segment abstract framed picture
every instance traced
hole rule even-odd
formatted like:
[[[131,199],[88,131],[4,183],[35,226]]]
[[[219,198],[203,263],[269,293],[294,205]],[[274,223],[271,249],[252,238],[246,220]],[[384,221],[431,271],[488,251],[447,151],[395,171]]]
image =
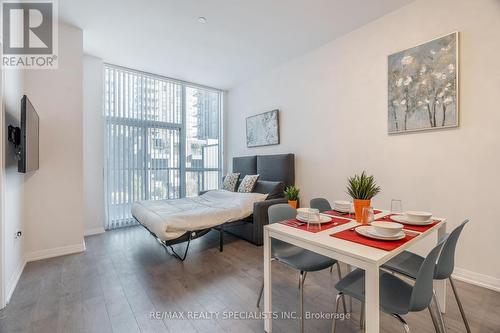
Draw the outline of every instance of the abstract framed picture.
[[[454,32],[422,44],[393,54],[388,57],[388,133],[392,134],[457,127],[459,122],[459,32]]]
[[[261,146],[276,145],[280,143],[279,138],[279,109],[252,116],[246,118],[246,135],[247,147],[256,147]]]

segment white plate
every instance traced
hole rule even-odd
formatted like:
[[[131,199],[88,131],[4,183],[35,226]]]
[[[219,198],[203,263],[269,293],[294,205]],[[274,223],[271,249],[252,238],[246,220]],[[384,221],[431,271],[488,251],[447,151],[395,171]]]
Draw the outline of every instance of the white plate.
[[[433,223],[433,219],[432,216],[429,220],[421,222],[408,221],[406,215],[394,215],[390,217],[393,221],[406,224],[413,225],[427,225]]]
[[[381,235],[376,232],[374,227],[370,226],[360,226],[355,229],[357,233],[363,236],[370,238],[389,241],[398,240],[405,238],[406,234],[403,232],[398,233],[397,235],[393,236],[390,237]]]
[[[324,215],[320,215],[320,221],[314,220],[308,220],[308,219],[301,216],[297,215],[296,219],[302,222],[319,224],[331,222],[332,220],[332,218],[328,216]]]

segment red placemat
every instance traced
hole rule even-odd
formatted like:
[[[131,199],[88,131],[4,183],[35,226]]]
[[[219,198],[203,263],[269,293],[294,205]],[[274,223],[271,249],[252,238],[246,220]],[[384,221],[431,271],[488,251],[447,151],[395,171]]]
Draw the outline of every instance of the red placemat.
[[[390,241],[378,240],[366,237],[359,234],[353,228],[345,230],[329,235],[332,237],[350,241],[353,242],[372,247],[388,251],[392,251],[402,245],[414,238],[417,234],[413,235],[406,233],[406,237],[400,240]]]
[[[322,223],[319,228],[319,224],[313,223],[309,224],[309,229],[307,223],[300,221],[296,219],[291,219],[280,222],[282,224],[302,230],[310,232],[315,233],[322,231],[345,224],[351,222],[351,220],[336,217],[332,217],[332,221],[327,223]]]
[[[334,210],[329,210],[331,211],[325,211],[321,213],[323,214],[341,217],[351,219],[355,219],[355,214],[353,213],[345,213]],[[381,213],[383,211],[378,210],[374,210],[374,215]]]
[[[435,219],[432,223],[425,225],[415,225],[405,224],[391,219],[391,216],[396,215],[401,215],[399,214],[390,214],[383,217],[377,219],[376,221],[383,221],[394,222],[403,224],[403,228],[407,230],[410,230],[420,232],[424,232],[441,222],[442,221],[436,220]]]

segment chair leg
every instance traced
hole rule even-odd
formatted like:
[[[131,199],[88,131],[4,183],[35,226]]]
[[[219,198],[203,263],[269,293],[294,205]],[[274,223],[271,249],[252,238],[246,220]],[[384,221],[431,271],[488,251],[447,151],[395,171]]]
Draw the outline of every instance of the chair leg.
[[[411,332],[410,331],[409,327],[407,323],[400,315],[396,314],[392,314],[393,316],[394,317],[399,320],[399,321],[402,325],[404,329],[405,332],[407,333]]]
[[[304,273],[302,277],[302,272],[301,273],[299,276],[299,283],[298,288],[300,289],[301,280],[303,277],[304,282],[307,275],[307,272],[303,272]]]
[[[465,313],[461,302],[459,297],[453,280],[450,275],[449,279],[454,295],[456,300],[462,317],[467,331],[467,333],[471,333],[470,327],[465,315]]]
[[[333,271],[333,264],[330,268],[330,273],[334,272]]]
[[[335,306],[335,310],[333,319],[332,324],[332,328],[331,333],[335,333],[336,327],[336,316],[338,313],[339,306],[339,302],[340,298],[344,296],[343,293],[338,293],[336,297]]]
[[[428,308],[433,324],[435,328],[436,333],[441,333],[441,330],[439,326],[436,318],[430,305],[429,304]]]
[[[257,306],[258,309],[260,306],[260,302],[263,294],[264,286],[264,282],[262,282],[258,298],[256,306]]]
[[[441,332],[445,333],[447,332],[444,320],[437,298],[435,291],[433,289],[433,300],[436,306],[436,309],[438,317],[438,323],[440,327]]]
[[[299,300],[300,306],[300,321],[301,319],[300,328],[300,332],[303,333],[304,331],[304,282],[306,275],[307,272],[300,271],[300,275],[299,286],[300,302]]]
[[[349,296],[349,311],[347,312],[352,313],[352,296]]]
[[[345,298],[345,295],[342,295],[342,302],[345,316],[346,314],[347,316],[347,310]],[[338,262],[337,261],[336,267],[337,265],[337,271],[339,278],[339,282],[342,278],[342,274],[340,266]],[[333,266],[332,267],[333,269]]]

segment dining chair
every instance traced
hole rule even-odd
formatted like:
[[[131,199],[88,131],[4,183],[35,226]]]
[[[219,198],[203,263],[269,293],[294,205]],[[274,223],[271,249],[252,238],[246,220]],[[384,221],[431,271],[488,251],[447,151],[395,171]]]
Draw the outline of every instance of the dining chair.
[[[424,260],[418,271],[414,285],[411,285],[394,275],[380,269],[379,276],[380,281],[379,285],[380,309],[396,318],[403,326],[406,333],[410,332],[409,326],[401,316],[411,312],[418,312],[428,308],[432,321],[437,332],[439,332],[437,320],[434,315],[431,308],[431,303],[433,299],[433,282],[434,266],[443,242],[442,242],[432,249]],[[337,283],[335,287],[338,291],[335,304],[335,312],[338,313],[339,303],[339,299],[345,295],[348,295],[360,301],[364,304],[365,300],[365,274],[363,269],[356,269]],[[336,319],[334,318],[332,324],[332,333],[335,333],[336,325]]]
[[[464,221],[450,233],[444,240],[444,244],[434,269],[434,280],[449,280],[465,326],[468,333],[471,332],[470,327],[466,318],[464,310],[456,289],[452,276],[454,269],[454,262],[456,246],[460,235],[463,229],[469,221],[468,219]],[[420,268],[425,259],[420,256],[409,251],[405,251],[385,263],[382,268],[395,272],[411,279],[415,279]],[[440,309],[438,314],[442,316]]]
[[[301,319],[301,327],[300,331],[304,332],[304,309],[303,305],[304,301],[304,283],[308,272],[319,271],[336,264],[339,278],[339,281],[342,277],[339,264],[336,260],[296,246],[276,239],[271,239],[271,254],[272,260],[284,263],[300,272],[299,279],[299,299]],[[287,204],[276,204],[268,208],[269,224],[274,223],[290,219],[295,218],[297,214],[296,210]],[[262,283],[257,303],[259,308],[264,286],[264,283]],[[346,310],[344,298],[343,303],[344,313]]]
[[[321,212],[329,211],[333,210],[328,200],[324,198],[314,198],[310,200],[310,207],[313,208],[317,209]],[[353,311],[352,310],[352,298],[349,298],[349,312]],[[333,272],[333,265],[330,269],[330,272]]]
[[[332,208],[328,200],[324,198],[314,198],[310,200],[310,207],[313,208],[317,209],[321,212],[332,210]]]

